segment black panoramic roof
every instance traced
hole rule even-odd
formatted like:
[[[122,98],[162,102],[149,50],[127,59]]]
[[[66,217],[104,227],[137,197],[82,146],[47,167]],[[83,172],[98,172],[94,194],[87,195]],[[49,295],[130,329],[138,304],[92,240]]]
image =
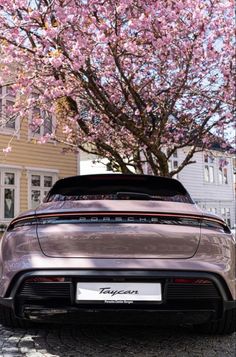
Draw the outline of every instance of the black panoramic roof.
[[[85,175],[69,177],[58,180],[51,189],[48,194],[46,201],[50,201],[50,197],[57,195],[70,196],[104,194],[111,194],[119,192],[130,192],[132,193],[141,192],[148,195],[157,195],[170,196],[179,195],[184,196],[189,199],[189,202],[193,202],[185,188],[178,180],[170,178],[164,177],[144,175],[128,174],[97,174],[95,175]]]

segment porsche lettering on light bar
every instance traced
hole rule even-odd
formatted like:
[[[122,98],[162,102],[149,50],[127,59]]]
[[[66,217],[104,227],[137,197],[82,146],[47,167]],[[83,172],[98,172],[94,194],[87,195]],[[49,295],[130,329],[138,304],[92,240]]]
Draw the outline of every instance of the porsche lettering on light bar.
[[[7,229],[10,230],[19,227],[37,225],[60,224],[104,224],[108,223],[117,224],[125,224],[129,223],[142,224],[154,224],[177,225],[200,227],[209,229],[213,229],[227,233],[229,233],[228,227],[221,221],[213,218],[198,216],[185,215],[166,213],[162,214],[156,213],[134,213],[132,214],[124,212],[111,213],[103,212],[87,213],[81,212],[79,213],[69,213],[47,214],[43,214],[36,216],[21,217],[13,221]]]
[[[152,216],[121,216],[123,215],[117,216],[102,216],[90,215],[92,216],[70,217],[60,217],[42,218],[37,222],[40,224],[64,224],[68,223],[75,224],[83,223],[81,224],[104,223],[136,223],[143,224],[141,223],[148,224],[162,224],[189,225],[200,226],[200,219],[195,219],[178,217]]]

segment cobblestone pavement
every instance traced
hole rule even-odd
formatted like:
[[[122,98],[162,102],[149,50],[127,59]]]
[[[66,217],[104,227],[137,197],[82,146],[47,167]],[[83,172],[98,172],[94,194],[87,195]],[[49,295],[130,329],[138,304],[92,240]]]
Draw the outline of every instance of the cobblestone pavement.
[[[0,357],[71,357],[127,357],[177,357],[236,357],[236,334],[229,336],[220,336],[214,337],[197,335],[189,329],[179,328],[173,328],[137,327],[91,326],[57,327],[49,326],[25,330],[4,328],[0,326]]]

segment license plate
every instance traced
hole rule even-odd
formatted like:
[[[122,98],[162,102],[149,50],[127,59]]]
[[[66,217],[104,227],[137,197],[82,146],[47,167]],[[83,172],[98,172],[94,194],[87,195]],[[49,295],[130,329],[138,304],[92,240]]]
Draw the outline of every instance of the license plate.
[[[76,301],[80,303],[86,303],[90,302],[99,303],[124,303],[147,302],[161,302],[162,298],[161,287],[161,283],[134,283],[124,282],[120,283],[108,282],[78,282],[77,285],[76,297]]]

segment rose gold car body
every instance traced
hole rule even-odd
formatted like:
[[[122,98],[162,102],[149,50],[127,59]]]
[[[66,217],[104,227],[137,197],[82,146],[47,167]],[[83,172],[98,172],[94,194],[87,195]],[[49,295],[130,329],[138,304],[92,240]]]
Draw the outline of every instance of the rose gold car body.
[[[79,269],[157,269],[180,270],[212,272],[222,276],[226,282],[234,299],[236,299],[235,288],[236,284],[235,275],[235,239],[232,234],[210,230],[205,228],[170,225],[160,225],[140,223],[115,224],[107,223],[80,224],[72,224],[44,225],[38,228],[36,233],[36,227],[22,226],[7,234],[2,241],[2,250],[5,254],[0,288],[0,295],[4,296],[11,280],[19,272],[35,269]],[[110,212],[115,213],[119,217],[121,213],[126,212],[128,217],[133,217],[134,213],[138,215],[142,213],[159,214],[177,214],[183,216],[202,217],[203,213],[196,205],[173,202],[106,201],[98,202],[91,201],[77,202],[62,202],[43,203],[37,210],[37,215],[55,215],[73,213],[77,214],[81,213],[102,213],[103,217]],[[219,217],[205,213],[204,217],[219,220]],[[32,216],[34,212],[30,211],[21,217]]]
[[[17,217],[11,224],[12,228],[7,231],[1,241],[1,265],[0,296],[6,300],[10,298],[14,282],[17,277],[24,273],[45,271],[49,274],[58,271],[82,271],[91,272],[95,271],[130,272],[169,272],[207,274],[217,277],[224,290],[224,299],[232,301],[236,300],[235,259],[235,239],[223,221],[217,216],[202,212],[194,203],[142,200],[97,200],[71,201],[47,202],[39,206],[36,211],[31,210]],[[180,224],[181,220],[186,220],[184,224]],[[31,224],[35,219],[37,224]]]

